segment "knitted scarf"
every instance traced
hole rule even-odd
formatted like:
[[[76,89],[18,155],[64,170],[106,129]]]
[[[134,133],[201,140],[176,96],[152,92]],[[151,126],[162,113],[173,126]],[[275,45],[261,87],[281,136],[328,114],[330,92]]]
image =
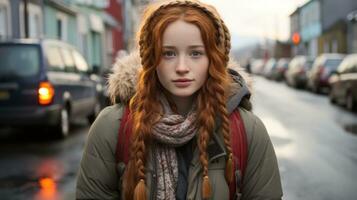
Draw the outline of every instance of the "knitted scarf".
[[[152,132],[153,138],[156,144],[152,148],[153,155],[156,163],[157,169],[157,181],[156,200],[176,200],[176,191],[178,179],[178,163],[175,148],[183,145],[190,141],[194,137],[196,133],[196,126],[195,122],[196,118],[196,113],[194,107],[192,109],[188,114],[187,117],[173,113],[165,97],[160,99],[163,106],[165,112],[163,116],[158,123],[153,126]]]

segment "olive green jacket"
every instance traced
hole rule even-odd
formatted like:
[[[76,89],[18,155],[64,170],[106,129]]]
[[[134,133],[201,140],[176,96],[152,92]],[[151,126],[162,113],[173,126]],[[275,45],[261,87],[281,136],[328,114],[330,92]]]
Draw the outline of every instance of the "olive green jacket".
[[[123,111],[123,104],[126,104],[134,92],[135,79],[139,63],[136,55],[131,55],[123,60],[118,61],[114,67],[114,71],[109,80],[109,92],[115,104],[104,109],[97,118],[90,128],[79,169],[77,181],[76,196],[77,199],[120,199],[120,178],[124,171],[125,167],[124,163],[116,163],[116,147],[118,140],[118,132]],[[240,69],[236,69],[238,72],[231,72],[232,77],[236,82],[231,96],[227,104],[227,108],[229,113],[238,108],[245,127],[248,145],[247,154],[248,152],[247,163],[243,179],[243,184],[240,191],[242,194],[241,199],[246,200],[259,200],[282,199],[282,189],[277,161],[273,147],[268,134],[261,120],[250,111],[250,104],[248,100],[250,95],[249,89],[246,85],[244,80],[248,80],[249,86],[249,79]],[[225,177],[226,151],[221,134],[215,132],[207,148],[209,160],[208,166],[212,192],[211,199],[218,200],[229,200],[229,189]],[[199,158],[199,153],[196,148],[193,153],[188,175],[187,196],[187,200],[201,200],[202,170]],[[151,158],[149,157],[146,164],[146,180],[148,200],[153,200],[152,193],[156,186],[155,181],[155,173],[156,171]]]

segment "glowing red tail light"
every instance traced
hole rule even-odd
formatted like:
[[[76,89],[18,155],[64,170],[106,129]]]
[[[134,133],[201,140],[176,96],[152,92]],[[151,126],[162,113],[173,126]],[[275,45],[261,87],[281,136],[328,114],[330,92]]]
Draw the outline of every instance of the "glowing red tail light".
[[[54,95],[55,92],[53,86],[48,82],[41,82],[39,86],[38,93],[38,98],[39,104],[44,105],[50,104],[52,102]]]

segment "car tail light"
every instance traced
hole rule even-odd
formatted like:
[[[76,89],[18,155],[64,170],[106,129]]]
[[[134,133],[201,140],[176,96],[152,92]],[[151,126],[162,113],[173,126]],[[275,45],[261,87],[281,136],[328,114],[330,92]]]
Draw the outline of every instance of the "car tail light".
[[[324,67],[323,66],[319,66],[318,74],[319,78],[324,72]]]
[[[38,96],[39,104],[44,105],[50,104],[52,102],[54,95],[54,89],[52,85],[48,82],[41,82],[39,86],[38,92]]]
[[[302,69],[301,67],[298,73],[301,74],[305,74],[305,70],[302,66]]]

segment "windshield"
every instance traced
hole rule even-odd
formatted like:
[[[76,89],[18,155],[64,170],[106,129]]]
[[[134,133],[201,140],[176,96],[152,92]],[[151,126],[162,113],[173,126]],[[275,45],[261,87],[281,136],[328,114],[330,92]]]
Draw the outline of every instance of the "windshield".
[[[10,80],[18,78],[27,77],[33,76],[37,74],[39,70],[40,61],[39,54],[39,48],[34,45],[26,45],[11,44],[7,45],[0,45],[0,80]]]
[[[342,62],[342,58],[340,59],[328,59],[325,64],[326,67],[333,70],[337,69],[338,65]]]

